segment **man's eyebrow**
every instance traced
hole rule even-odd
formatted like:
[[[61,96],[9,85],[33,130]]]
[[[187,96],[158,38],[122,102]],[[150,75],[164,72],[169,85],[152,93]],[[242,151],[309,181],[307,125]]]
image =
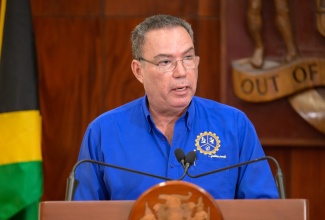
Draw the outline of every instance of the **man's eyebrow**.
[[[166,58],[170,58],[174,57],[170,54],[159,54],[155,56],[154,55],[154,59],[158,58],[162,58],[162,57]],[[194,47],[190,47],[190,48],[183,52],[182,55],[184,55],[192,51],[194,51]]]

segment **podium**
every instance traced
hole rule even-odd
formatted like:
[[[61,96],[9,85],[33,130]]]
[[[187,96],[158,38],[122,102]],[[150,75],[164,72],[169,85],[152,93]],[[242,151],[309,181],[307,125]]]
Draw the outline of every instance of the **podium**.
[[[304,199],[276,199],[274,200],[216,200],[216,203],[219,207],[224,219],[239,220],[262,220],[309,220],[308,209],[308,202]],[[40,202],[40,220],[87,220],[91,219],[102,220],[127,220],[129,216],[130,211],[136,201],[83,201],[85,202],[77,201],[49,201],[49,202]]]
[[[104,220],[144,220],[167,219],[171,220],[192,219],[223,220],[231,219],[250,220],[269,220],[309,220],[308,205],[307,199],[256,199],[252,200],[248,199],[236,200],[216,200],[208,193],[203,189],[191,183],[175,181],[171,181],[156,185],[143,193],[137,200],[133,201],[61,201],[41,202],[40,207],[39,220],[84,220],[89,219]]]

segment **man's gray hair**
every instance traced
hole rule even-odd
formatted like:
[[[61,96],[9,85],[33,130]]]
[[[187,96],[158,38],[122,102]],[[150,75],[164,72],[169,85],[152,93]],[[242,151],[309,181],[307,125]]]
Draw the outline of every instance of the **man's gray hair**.
[[[143,53],[142,49],[145,42],[145,37],[148,32],[154,30],[169,28],[177,27],[179,26],[184,28],[189,34],[193,42],[194,42],[194,36],[193,31],[190,24],[184,20],[180,18],[169,15],[155,15],[145,19],[144,21],[135,27],[131,34],[132,50],[133,58],[139,60]]]

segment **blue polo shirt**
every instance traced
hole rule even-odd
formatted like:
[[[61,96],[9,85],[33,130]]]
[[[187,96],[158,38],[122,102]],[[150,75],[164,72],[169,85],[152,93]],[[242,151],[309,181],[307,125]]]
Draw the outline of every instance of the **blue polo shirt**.
[[[182,166],[177,160],[174,154],[175,149],[182,148],[185,154],[194,150],[196,154],[196,160],[189,170],[190,175],[196,175],[265,156],[253,126],[244,113],[237,109],[220,103],[194,96],[188,109],[175,124],[173,137],[171,146],[166,138],[156,127],[147,106],[146,96],[138,99],[103,114],[90,123],[84,136],[80,151],[79,159],[91,159],[176,180],[181,177],[184,171]],[[74,200],[136,200],[145,190],[165,180],[89,163],[82,163],[76,170],[76,178],[79,182],[74,195]],[[197,178],[186,177],[182,180],[193,183],[203,188],[216,199],[237,199],[278,198],[278,192],[268,162],[263,161]]]

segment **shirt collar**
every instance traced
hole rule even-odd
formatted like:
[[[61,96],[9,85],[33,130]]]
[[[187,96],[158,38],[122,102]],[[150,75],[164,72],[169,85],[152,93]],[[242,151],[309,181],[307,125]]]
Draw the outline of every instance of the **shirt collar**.
[[[184,117],[185,119],[186,125],[188,129],[189,130],[190,130],[193,123],[195,112],[195,98],[194,96],[187,110],[182,116],[181,118]],[[149,126],[149,131],[151,132],[153,127],[155,126],[154,123],[154,122],[149,111],[148,106],[147,96],[144,96],[143,100],[142,101],[143,110],[144,114]]]
[[[148,105],[147,96],[145,95],[142,100],[142,104],[144,115],[148,123],[149,128],[149,132],[153,131],[152,130],[153,125],[154,126],[153,120],[151,118],[150,111],[149,113]]]

